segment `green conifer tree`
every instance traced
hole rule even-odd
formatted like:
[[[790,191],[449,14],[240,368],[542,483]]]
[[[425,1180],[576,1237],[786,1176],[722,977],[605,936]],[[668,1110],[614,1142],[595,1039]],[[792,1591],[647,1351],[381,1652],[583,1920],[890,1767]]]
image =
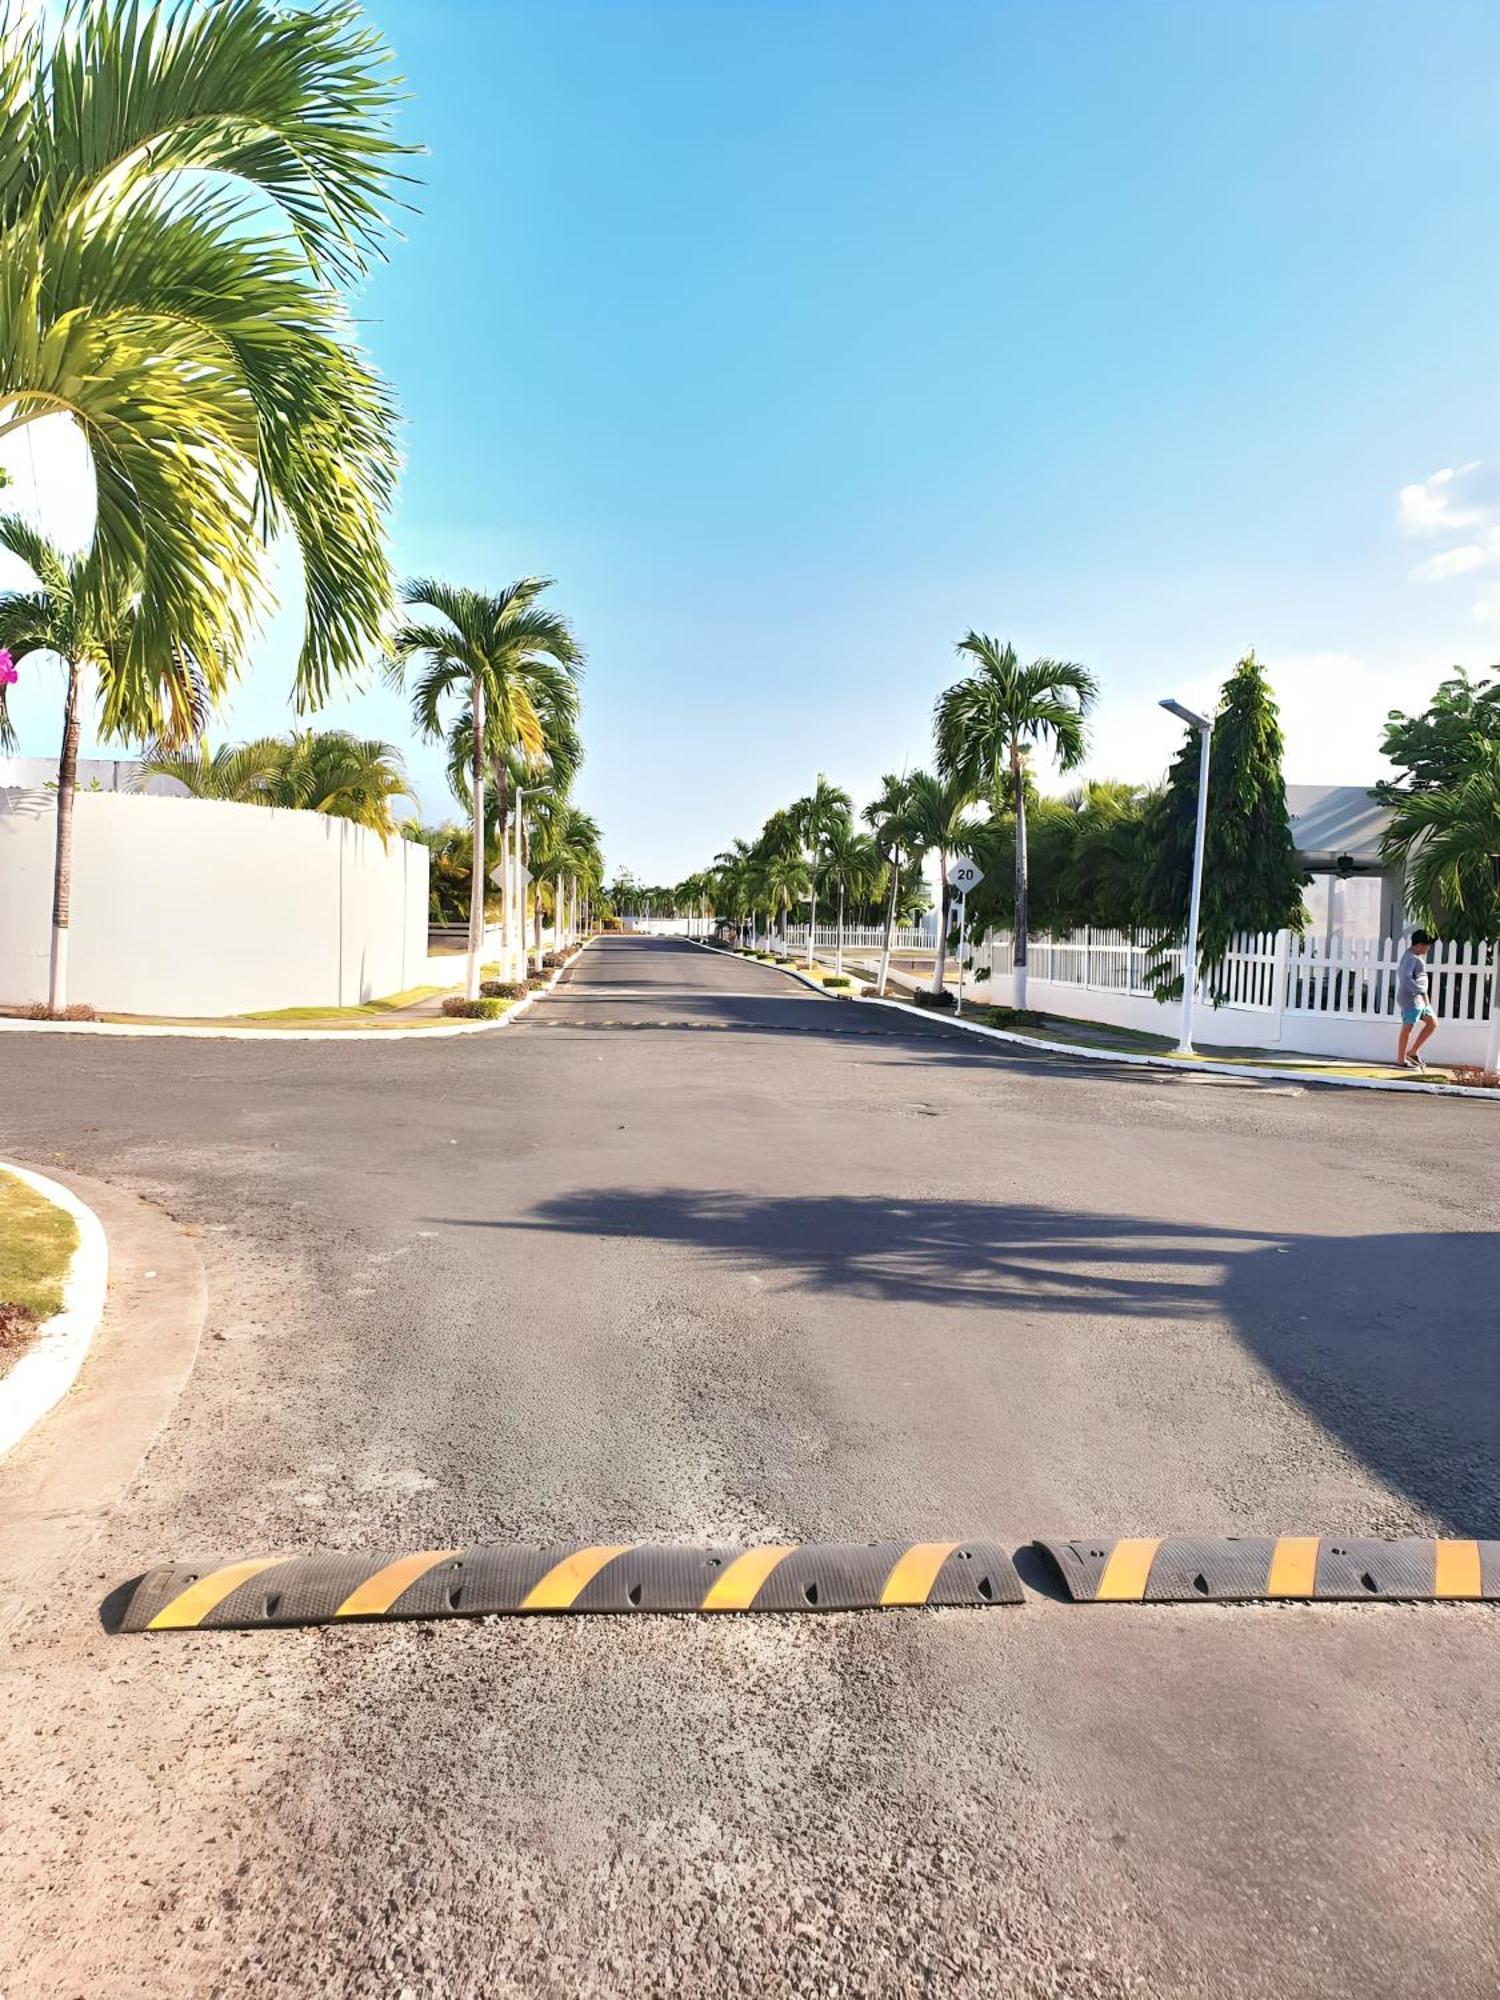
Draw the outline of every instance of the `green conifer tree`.
[[[1301,931],[1305,922],[1303,891],[1309,877],[1297,862],[1282,773],[1283,739],[1276,705],[1262,668],[1252,652],[1239,662],[1224,687],[1213,728],[1203,890],[1199,932],[1199,971],[1206,976],[1219,963],[1237,932]],[[1144,827],[1145,877],[1142,886],[1143,908],[1163,950],[1181,939],[1187,923],[1197,806],[1199,747],[1197,731],[1191,728],[1170,769],[1166,788],[1150,802]],[[1181,993],[1181,982],[1161,979],[1156,987],[1161,998]]]

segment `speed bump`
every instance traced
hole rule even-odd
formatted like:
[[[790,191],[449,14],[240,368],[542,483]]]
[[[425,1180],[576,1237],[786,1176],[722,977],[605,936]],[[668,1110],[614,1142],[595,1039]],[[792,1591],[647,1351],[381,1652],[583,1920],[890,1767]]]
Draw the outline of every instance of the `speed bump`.
[[[1500,1541],[1283,1536],[1274,1538],[1105,1538],[1037,1541],[1036,1546],[1051,1558],[1074,1602],[1232,1602],[1254,1600],[1366,1601],[1371,1600],[1500,1600]]]
[[[783,1545],[751,1548],[636,1545],[485,1546],[406,1553],[324,1554],[157,1567],[131,1589],[118,1629],[124,1632],[268,1628],[347,1621],[554,1613],[833,1611],[903,1606],[990,1607],[1024,1602],[1020,1583],[1008,1551],[985,1542]]]

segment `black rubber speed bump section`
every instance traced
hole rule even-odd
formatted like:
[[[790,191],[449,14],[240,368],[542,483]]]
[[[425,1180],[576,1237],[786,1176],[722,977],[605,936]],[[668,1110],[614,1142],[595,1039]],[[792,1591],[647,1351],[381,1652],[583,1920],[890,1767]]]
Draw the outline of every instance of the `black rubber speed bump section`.
[[[1281,1536],[1276,1538],[1103,1538],[1035,1543],[1054,1562],[1073,1600],[1083,1602],[1229,1602],[1259,1600],[1363,1601],[1372,1599],[1500,1601],[1500,1541]]]
[[[152,1570],[135,1585],[118,1627],[121,1632],[282,1627],[354,1619],[423,1619],[500,1614],[845,1610],[903,1606],[983,1607],[1023,1603],[1023,1592],[1008,1552],[992,1543],[818,1544],[740,1548],[663,1545],[591,1545],[475,1547],[404,1554],[327,1554],[293,1558],[263,1557],[221,1565],[173,1565]]]

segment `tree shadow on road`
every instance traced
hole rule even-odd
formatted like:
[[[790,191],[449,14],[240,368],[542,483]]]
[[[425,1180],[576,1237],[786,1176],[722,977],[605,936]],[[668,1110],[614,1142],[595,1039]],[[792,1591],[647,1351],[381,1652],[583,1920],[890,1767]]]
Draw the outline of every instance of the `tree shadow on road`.
[[[1035,1340],[1038,1315],[1101,1318],[1149,1338],[1144,1322],[1221,1323],[1311,1417],[1382,1479],[1467,1536],[1500,1533],[1500,1237],[1478,1233],[1300,1237],[1020,1204],[899,1200],[858,1196],[755,1196],[733,1191],[618,1187],[583,1191],[545,1201],[520,1219],[459,1225],[686,1245],[782,1287],[973,1313],[976,1337]]]

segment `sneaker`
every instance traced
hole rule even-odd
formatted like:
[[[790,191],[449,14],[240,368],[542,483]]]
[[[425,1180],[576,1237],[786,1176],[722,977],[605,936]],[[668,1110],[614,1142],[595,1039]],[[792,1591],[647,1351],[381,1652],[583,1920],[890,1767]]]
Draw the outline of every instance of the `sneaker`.
[[[1426,1069],[1425,1063],[1417,1054],[1409,1054],[1404,1060],[1403,1067],[1410,1070],[1425,1073]]]

